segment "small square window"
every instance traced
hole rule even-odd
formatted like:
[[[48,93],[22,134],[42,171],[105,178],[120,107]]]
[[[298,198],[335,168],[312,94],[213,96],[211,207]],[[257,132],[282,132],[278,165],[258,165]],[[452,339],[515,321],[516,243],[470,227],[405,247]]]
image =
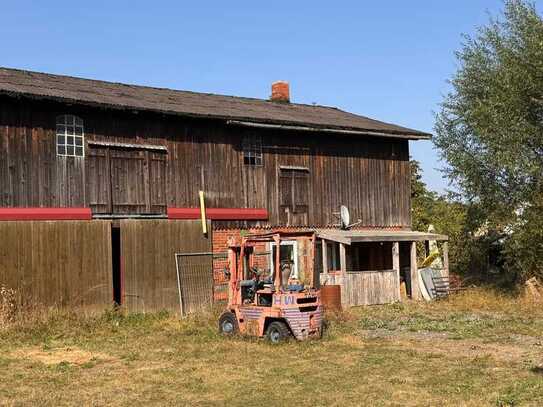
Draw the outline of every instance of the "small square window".
[[[72,115],[61,115],[56,118],[56,131],[57,153],[58,155],[73,156],[84,156],[84,128],[82,119]]]
[[[261,136],[248,136],[243,138],[242,144],[243,156],[244,160],[244,164],[250,166],[263,166],[262,143]]]

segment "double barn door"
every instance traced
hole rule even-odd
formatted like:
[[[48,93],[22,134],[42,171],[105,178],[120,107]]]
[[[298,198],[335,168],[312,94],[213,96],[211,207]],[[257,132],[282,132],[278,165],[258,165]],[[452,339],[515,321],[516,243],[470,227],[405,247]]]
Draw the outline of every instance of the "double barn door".
[[[94,213],[111,214],[160,214],[166,212],[166,175],[167,153],[138,149],[126,149],[96,146],[89,149],[87,160],[86,176],[88,201]]]

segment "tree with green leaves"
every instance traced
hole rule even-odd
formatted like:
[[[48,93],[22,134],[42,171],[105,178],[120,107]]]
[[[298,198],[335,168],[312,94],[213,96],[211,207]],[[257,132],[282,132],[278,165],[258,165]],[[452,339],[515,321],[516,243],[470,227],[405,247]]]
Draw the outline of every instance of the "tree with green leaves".
[[[503,15],[492,19],[472,37],[467,36],[461,49],[456,55],[460,67],[450,82],[452,90],[445,98],[437,115],[435,144],[447,164],[446,173],[467,202],[479,207],[482,223],[487,228],[497,230],[504,234],[506,241],[507,265],[511,271],[523,276],[543,274],[543,242],[540,238],[543,230],[543,117],[543,21],[534,4],[521,0],[506,0]]]

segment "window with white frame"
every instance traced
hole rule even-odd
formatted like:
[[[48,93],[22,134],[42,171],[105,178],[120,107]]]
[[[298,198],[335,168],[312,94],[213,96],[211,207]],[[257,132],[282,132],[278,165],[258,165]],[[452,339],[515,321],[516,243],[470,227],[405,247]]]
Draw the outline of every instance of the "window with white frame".
[[[245,165],[254,166],[263,166],[262,144],[262,140],[260,136],[247,136],[243,138],[242,144],[243,156]]]
[[[280,262],[290,262],[292,265],[292,269],[290,278],[298,279],[298,268],[297,241],[293,240],[294,241],[281,241],[280,246]],[[270,275],[273,275],[274,266],[275,262],[277,246],[275,242],[271,242],[270,245]]]
[[[66,156],[80,157],[84,155],[84,127],[82,118],[72,115],[61,115],[56,117],[56,137],[57,155]]]

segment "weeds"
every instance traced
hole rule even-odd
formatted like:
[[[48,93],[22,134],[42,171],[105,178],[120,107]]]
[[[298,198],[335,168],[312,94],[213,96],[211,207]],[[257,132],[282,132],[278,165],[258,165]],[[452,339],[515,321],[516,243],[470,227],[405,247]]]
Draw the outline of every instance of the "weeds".
[[[0,285],[0,329],[4,327],[13,321],[17,312],[16,293],[13,289],[8,288],[3,285]]]

